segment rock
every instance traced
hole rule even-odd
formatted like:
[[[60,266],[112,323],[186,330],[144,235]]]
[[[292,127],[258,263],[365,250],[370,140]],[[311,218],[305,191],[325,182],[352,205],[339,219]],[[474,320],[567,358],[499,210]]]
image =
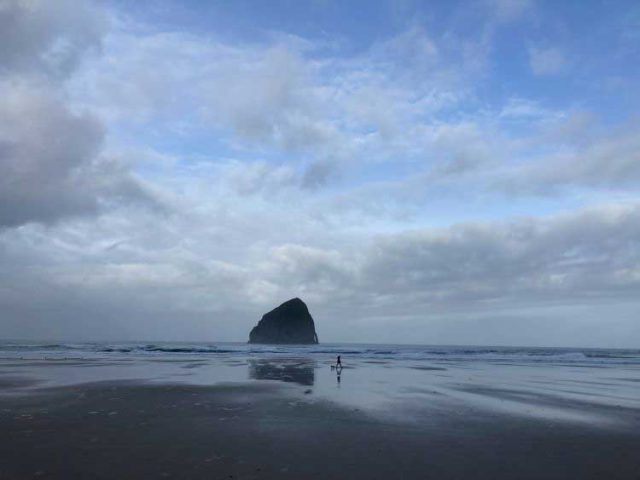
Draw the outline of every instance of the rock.
[[[313,319],[310,314],[306,305],[300,298],[294,298],[284,303],[270,312],[266,313],[255,327],[251,330],[250,335],[249,343],[258,344],[317,344],[318,340]]]

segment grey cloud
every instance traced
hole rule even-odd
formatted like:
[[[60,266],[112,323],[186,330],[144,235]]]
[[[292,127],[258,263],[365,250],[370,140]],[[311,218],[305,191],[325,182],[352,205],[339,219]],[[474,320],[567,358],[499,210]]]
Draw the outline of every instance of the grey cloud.
[[[498,159],[500,150],[496,145],[498,138],[498,134],[488,135],[475,124],[471,123],[462,123],[440,126],[434,130],[433,135],[432,147],[437,161],[433,162],[435,164],[430,176],[433,178],[458,176],[473,172],[482,167],[486,167],[489,163]]]
[[[301,187],[307,189],[316,189],[325,185],[338,173],[338,167],[335,162],[328,160],[323,161],[316,161],[307,166],[301,179]]]
[[[273,201],[280,198],[286,198],[292,194],[291,189],[314,190],[326,185],[335,176],[338,169],[336,163],[328,160],[322,161],[312,161],[301,170],[282,164],[276,164],[265,161],[236,161],[220,163],[213,169],[216,183],[220,189],[229,190],[240,196],[261,195]]]
[[[463,209],[490,205],[482,214],[516,210],[484,201],[508,181],[518,194],[574,188],[635,188],[640,180],[637,125],[615,133],[599,131],[584,119],[538,137],[531,129],[560,123],[553,113],[526,99],[515,99],[502,110],[486,110],[476,89],[488,66],[493,30],[533,10],[529,1],[494,0],[490,27],[480,27],[485,38],[456,37],[455,31],[436,38],[416,27],[349,58],[318,52],[310,41],[301,47],[283,37],[276,45],[226,44],[209,37],[143,28],[122,22],[102,38],[102,15],[89,3],[0,1],[0,119],[0,303],[3,313],[0,335],[25,336],[141,337],[243,339],[254,320],[277,300],[302,295],[311,305],[329,338],[363,340],[406,341],[425,331],[453,341],[492,341],[485,329],[510,331],[501,337],[517,344],[521,330],[530,338],[545,340],[557,320],[572,326],[570,315],[590,316],[594,324],[603,318],[610,303],[625,313],[623,331],[639,334],[630,314],[639,292],[640,207],[635,203],[548,218],[461,225],[396,233],[408,220],[448,222]],[[148,158],[144,169],[155,189],[166,189],[175,209],[161,216],[135,205],[155,203],[149,188],[124,163],[105,151],[103,141],[129,142],[129,126],[183,143],[195,138],[195,154],[158,168],[159,159]],[[321,191],[338,172],[351,179]],[[103,42],[104,56],[85,55]],[[213,129],[215,146],[200,140]],[[455,196],[455,208],[440,199]],[[105,137],[105,126],[113,126],[113,137]],[[524,328],[539,321],[545,329]],[[245,160],[220,159],[220,153]],[[562,338],[572,341],[573,327]],[[255,160],[257,150],[266,160]]]
[[[183,266],[130,264],[126,265],[97,265],[85,264],[81,268],[70,266],[37,266],[4,271],[0,286],[0,304],[4,308],[0,331],[4,338],[95,339],[111,340],[132,339],[154,339],[196,340],[209,337],[214,330],[217,340],[234,340],[244,336],[257,312],[247,315],[245,310],[220,305],[216,299],[233,294],[238,285],[233,276],[219,272],[200,272],[193,267]]]
[[[92,117],[74,115],[59,101],[40,91],[35,92],[28,88],[10,90],[0,101],[0,115],[4,120],[0,128],[0,225],[11,226],[31,221],[52,221],[60,216],[93,212],[97,207],[96,200],[88,188],[77,188],[86,178],[85,167],[90,164],[100,149],[103,133],[100,124]]]
[[[356,157],[397,157],[413,139],[408,136],[419,115],[432,114],[460,102],[460,82],[471,82],[458,61],[431,68],[438,60],[437,45],[420,28],[414,28],[353,58],[345,59],[327,57],[315,58],[310,47],[303,51],[285,41],[275,45],[251,45],[231,46],[211,38],[200,38],[181,33],[141,34],[124,31],[109,36],[105,41],[105,58],[117,58],[117,62],[105,62],[97,59],[82,71],[75,87],[108,117],[124,122],[153,120],[154,126],[182,132],[185,127],[213,126],[236,150],[271,150],[309,157],[315,162],[326,156],[338,157],[341,162]],[[416,60],[420,57],[421,73],[416,75]],[[158,70],[165,72],[161,77],[150,73]],[[85,88],[96,84],[100,88]]]
[[[96,213],[104,202],[117,201],[119,196],[128,201],[144,200],[152,202],[151,197],[127,170],[116,162],[107,160],[100,156],[104,132],[100,123],[90,115],[73,113],[58,97],[45,88],[37,88],[27,84],[17,85],[13,81],[10,86],[4,85],[4,94],[0,102],[0,117],[4,119],[0,127],[0,227],[11,227],[30,222],[52,222],[64,217]]]
[[[64,76],[74,69],[86,51],[99,46],[102,33],[106,25],[106,19],[92,3],[84,0],[58,0],[54,1],[40,0],[0,0],[0,73],[43,73],[55,76]]]
[[[525,220],[504,225],[461,226],[436,234],[412,234],[386,240],[378,244],[374,262],[368,264],[364,278],[379,279],[393,271],[380,294],[415,295],[427,301],[443,302],[447,304],[506,301],[524,305],[530,302],[580,302],[599,297],[619,296],[631,298],[640,286],[640,280],[637,276],[640,259],[635,243],[640,239],[640,208],[635,207],[585,212],[549,220]]]
[[[455,226],[448,229],[420,231],[383,237],[360,249],[333,254],[289,248],[279,251],[281,270],[279,277],[317,294],[325,290],[327,300],[337,290],[364,309],[368,305],[397,314],[416,314],[423,308],[442,311],[552,304],[577,305],[614,299],[633,300],[640,291],[640,208],[637,204],[590,210],[544,219],[527,219],[501,224]]]
[[[209,98],[208,116],[223,127],[230,126],[236,134],[247,141],[276,146],[285,150],[298,151],[326,143],[334,134],[332,126],[323,120],[316,110],[318,108],[306,64],[296,54],[285,47],[275,47],[266,51],[262,57],[252,61],[247,58],[228,63],[224,72],[209,78],[210,83],[205,94]]]
[[[516,333],[530,331],[531,321],[549,327],[561,320],[567,333],[557,343],[572,343],[583,318],[589,318],[591,331],[602,330],[602,318],[592,312],[635,304],[640,290],[640,204],[627,204],[593,209],[542,219],[525,219],[479,225],[471,224],[385,235],[371,239],[364,235],[330,234],[314,236],[306,211],[291,210],[289,216],[275,223],[261,211],[241,222],[257,221],[254,232],[234,233],[230,226],[204,212],[199,229],[181,216],[159,222],[147,214],[119,216],[117,210],[99,222],[47,228],[32,225],[0,234],[0,260],[4,267],[0,283],[0,302],[5,313],[0,329],[2,335],[35,337],[38,329],[58,336],[141,338],[148,328],[168,338],[192,339],[202,335],[229,340],[242,340],[254,320],[277,299],[300,295],[310,303],[328,338],[349,339],[354,328],[370,341],[442,338],[481,339],[485,328],[507,329],[506,333],[486,334],[486,342],[499,338],[518,343],[542,337]],[[278,232],[293,222],[301,232],[299,244],[281,241],[293,235]],[[626,309],[618,328],[637,334]],[[232,247],[244,252],[233,260]]]
[[[0,0],[0,119],[0,228],[17,226],[32,222],[51,223],[66,217],[96,214],[103,207],[123,202],[143,202],[155,205],[155,200],[143,183],[134,177],[122,162],[103,154],[104,127],[98,118],[71,104],[66,89],[69,79],[88,50],[99,47],[107,25],[107,17],[101,8],[89,1]]]
[[[262,266],[265,276],[276,285],[286,286],[286,289],[294,289],[312,296],[332,294],[339,294],[340,289],[347,287],[352,275],[349,263],[344,257],[344,253],[336,250],[329,250],[294,244],[286,244],[270,249],[268,259]]]
[[[324,100],[323,85],[318,84],[315,77],[316,67],[298,51],[295,41],[284,39],[279,44],[234,46],[208,38],[202,38],[177,32],[167,32],[143,35],[125,30],[108,35],[104,42],[105,57],[93,59],[77,76],[73,83],[79,98],[84,101],[88,99],[108,118],[126,123],[144,124],[153,120],[155,127],[168,128],[174,133],[191,127],[213,129],[239,150],[264,149],[306,154],[335,144],[342,138],[328,114],[329,109]],[[105,58],[118,60],[104,62]]]
[[[612,132],[604,138],[596,140],[577,150],[575,154],[560,162],[554,173],[550,172],[550,181],[563,181],[567,183],[573,182],[596,186],[626,186],[637,185],[640,181],[640,146],[639,125],[630,126],[622,131]]]
[[[428,157],[431,167],[420,176],[413,174],[404,180],[407,191],[432,187],[446,186],[461,190],[493,194],[506,194],[509,198],[544,197],[559,197],[579,191],[597,194],[614,189],[618,195],[632,193],[640,182],[640,142],[638,134],[640,127],[636,120],[615,128],[605,125],[589,112],[557,112],[545,110],[530,102],[517,100],[508,104],[498,116],[498,122],[471,122],[459,124],[446,124],[438,127],[422,129],[424,155]],[[526,130],[517,134],[505,134],[505,128],[522,128],[526,126]]]
[[[279,191],[295,185],[297,176],[295,170],[285,165],[272,165],[265,161],[243,162],[236,161],[224,165],[218,169],[220,172],[220,179],[222,186],[229,187],[238,194],[243,195],[247,195],[259,193],[264,193],[272,196],[277,195]]]
[[[514,195],[540,195],[557,194],[570,188],[593,188],[600,189],[615,188],[621,191],[637,187],[640,182],[640,141],[638,125],[634,123],[618,130],[607,130],[598,132],[588,123],[560,132],[556,135],[544,134],[542,138],[547,141],[553,140],[565,148],[559,148],[553,152],[517,167],[503,170],[499,179],[492,181],[493,187]]]

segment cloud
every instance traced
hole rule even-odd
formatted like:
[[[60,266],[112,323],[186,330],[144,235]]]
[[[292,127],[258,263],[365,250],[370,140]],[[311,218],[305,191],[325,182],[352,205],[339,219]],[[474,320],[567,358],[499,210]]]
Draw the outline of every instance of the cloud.
[[[305,170],[300,183],[303,188],[313,190],[321,187],[325,185],[335,176],[338,169],[334,161],[328,160],[320,160],[310,164]]]
[[[3,119],[0,129],[0,227],[12,227],[31,222],[41,222],[50,223],[69,216],[96,214],[106,203],[116,201],[132,202],[140,201],[153,203],[152,197],[139,182],[128,172],[126,167],[115,161],[100,156],[104,132],[101,123],[91,115],[73,113],[60,99],[49,90],[25,84],[18,85],[15,81],[4,85],[4,94],[0,101],[0,115]]]
[[[535,119],[544,118],[544,120],[548,120],[552,119],[553,113],[543,108],[536,102],[529,99],[521,98],[510,98],[499,114],[499,118],[510,119],[508,120],[519,119]]]
[[[77,75],[72,84],[76,100],[93,106],[112,122],[132,124],[136,127],[153,123],[156,129],[162,128],[174,135],[205,129],[211,134],[223,137],[238,149],[269,150],[304,153],[332,142],[337,134],[333,125],[324,116],[324,109],[314,82],[314,66],[302,58],[296,43],[232,45],[207,36],[203,38],[182,32],[151,32],[124,24],[104,39],[104,56],[94,59]]]
[[[247,163],[246,168],[235,166],[236,187],[247,194],[273,192],[275,188],[300,187],[312,193],[336,184],[335,179],[342,179],[342,187],[356,184],[366,171],[405,173],[407,183],[421,183],[422,189],[435,190],[446,180],[449,190],[466,186],[470,171],[477,174],[476,190],[504,190],[505,177],[518,186],[533,169],[532,159],[540,159],[542,150],[550,162],[567,156],[567,149],[557,142],[544,145],[538,132],[544,124],[557,125],[571,113],[555,109],[536,99],[512,95],[493,108],[477,101],[476,82],[482,83],[484,73],[467,61],[465,40],[450,34],[439,36],[418,25],[349,56],[333,55],[333,50],[321,50],[313,42],[279,36],[276,43],[229,43],[210,35],[159,31],[124,21],[104,39],[104,56],[94,58],[72,79],[72,97],[79,105],[89,105],[132,141],[158,142],[157,138],[172,137],[186,145],[199,143],[207,135],[223,146],[225,158]],[[545,180],[534,171],[532,183],[519,191],[525,196],[536,190],[538,195],[572,187],[570,179]],[[530,2],[492,2],[495,15],[505,20],[519,18],[534,7]],[[587,182],[588,173],[578,175],[574,181],[590,188],[602,188],[603,183]],[[549,50],[531,48],[530,53],[543,59]],[[211,163],[226,161],[213,155],[204,155]],[[395,199],[383,210],[392,212]],[[547,160],[538,162],[550,171]],[[426,198],[417,194],[412,201]]]
[[[234,161],[221,165],[218,169],[221,176],[220,180],[222,185],[226,187],[230,187],[234,192],[240,195],[248,195],[260,193],[273,197],[279,194],[281,190],[286,189],[298,183],[296,172],[291,167],[283,165],[275,166],[264,161],[245,162]]]
[[[629,314],[638,292],[638,207],[635,189],[640,182],[637,125],[607,127],[582,92],[560,102],[511,79],[512,68],[489,68],[513,48],[497,48],[497,40],[514,40],[514,49],[530,34],[528,18],[546,15],[530,1],[488,1],[463,11],[433,10],[428,16],[444,23],[413,21],[393,36],[378,32],[329,44],[282,33],[254,35],[231,25],[234,39],[187,25],[147,24],[158,17],[126,11],[122,3],[0,1],[0,170],[0,304],[4,313],[0,335],[109,337],[238,340],[272,304],[299,294],[309,301],[322,323],[322,338],[353,339],[350,332],[367,333],[369,341],[407,341],[440,333],[448,339],[545,339],[531,324],[551,333],[556,320],[566,327],[564,338],[571,341],[579,330],[575,314],[589,316],[594,325],[609,304],[622,313],[625,331],[637,332]],[[528,50],[534,75],[572,74],[568,60],[560,49],[533,47]],[[597,204],[605,194],[630,203],[542,216],[564,208]],[[159,203],[171,205],[162,211],[139,207]],[[508,27],[519,21],[524,33]]]
[[[522,18],[522,16],[533,8],[534,1],[529,0],[490,0],[488,3],[497,21],[502,22],[507,22],[516,20]]]
[[[0,5],[0,73],[17,73],[41,74],[64,77],[74,70],[87,50],[99,48],[102,34],[106,27],[106,17],[89,1],[61,0],[53,2],[45,0],[1,0]]]
[[[260,268],[267,279],[284,291],[296,291],[305,296],[326,301],[328,296],[341,296],[341,292],[353,278],[350,269],[350,263],[346,260],[343,252],[293,244],[284,244],[270,249],[268,259],[261,264]]]
[[[2,334],[20,331],[11,318],[30,318],[21,331],[26,337],[36,335],[40,327],[61,337],[93,333],[111,338],[124,336],[143,337],[147,328],[184,340],[206,334],[217,339],[242,340],[253,322],[276,301],[297,295],[307,299],[328,337],[340,338],[342,328],[359,328],[379,333],[412,330],[417,337],[442,330],[462,334],[460,329],[471,324],[476,334],[488,323],[470,320],[492,316],[507,330],[509,322],[536,321],[551,323],[562,312],[636,303],[640,284],[640,258],[635,239],[640,238],[640,204],[630,203],[589,209],[543,218],[523,218],[503,222],[458,224],[447,228],[432,228],[369,237],[335,232],[325,238],[302,220],[309,215],[309,210],[282,220],[299,228],[307,244],[286,242],[291,235],[280,235],[271,213],[256,230],[263,238],[240,232],[233,238],[226,235],[234,230],[231,220],[201,212],[199,229],[193,219],[169,216],[162,223],[146,212],[110,213],[97,222],[77,223],[45,229],[35,226],[5,232],[0,238],[0,260],[5,267],[0,283],[0,300],[6,313]],[[563,320],[568,332],[579,329],[580,318]],[[50,327],[37,318],[38,312],[46,312]],[[242,221],[258,220],[265,212],[256,212]],[[505,338],[524,340],[509,329]],[[605,320],[591,319],[596,326]],[[122,318],[136,320],[124,324]]]
[[[408,39],[378,45],[366,59],[357,59],[354,66],[332,58],[313,59],[314,49],[308,45],[301,50],[297,42],[288,43],[286,38],[275,44],[228,44],[211,37],[201,38],[185,33],[152,32],[122,24],[104,39],[104,56],[92,58],[71,80],[71,93],[75,103],[90,107],[127,136],[135,132],[146,138],[152,131],[188,141],[190,135],[213,136],[232,152],[231,157],[246,159],[248,166],[243,173],[236,167],[236,185],[247,193],[270,190],[258,185],[261,180],[270,185],[278,178],[283,187],[296,185],[311,192],[325,186],[352,164],[361,162],[366,157],[390,156],[405,146],[392,144],[416,112],[439,108],[452,100],[425,87],[425,94],[417,99],[405,88],[391,88],[394,78],[380,79],[376,74],[361,80],[351,76],[356,68],[365,75],[374,64],[384,65],[399,58],[390,53],[407,50]],[[278,174],[263,178],[251,177],[250,169],[257,173],[255,157],[271,157],[284,154],[291,163]],[[432,44],[422,31],[415,30],[410,38],[419,37],[421,46]],[[400,63],[393,68],[399,73],[410,71],[411,65]],[[269,168],[264,160],[260,169],[278,168],[277,161]],[[214,156],[207,156],[213,164],[219,160]],[[155,75],[157,69],[167,74]],[[372,126],[377,132],[371,136]]]
[[[561,50],[553,47],[547,48],[529,47],[529,65],[534,75],[543,76],[557,75],[563,73],[568,66],[568,62]]]
[[[288,246],[278,249],[272,267],[271,276],[330,302],[347,297],[349,304],[366,312],[375,309],[380,313],[419,316],[419,312],[425,310],[433,312],[472,311],[547,305],[579,305],[585,302],[607,302],[613,300],[633,300],[640,287],[640,255],[632,239],[640,238],[640,207],[637,203],[590,209],[543,219],[523,219],[491,224],[462,224],[443,229],[433,229],[381,236],[358,249],[335,252]]]
[[[0,88],[3,92],[0,105],[0,227],[14,227],[31,222],[51,223],[67,217],[96,214],[106,205],[122,202],[155,202],[149,192],[129,171],[124,163],[102,155],[105,127],[96,116],[71,106],[65,91],[66,81],[88,50],[99,46],[106,18],[102,11],[89,2],[59,2],[4,0],[0,3]]]
[[[264,56],[252,62],[238,61],[227,65],[226,69],[217,76],[212,76],[207,79],[206,95],[208,99],[207,115],[215,122],[224,127],[228,126],[232,128],[236,135],[250,142],[256,142],[277,146],[285,150],[296,150],[309,148],[326,142],[332,135],[331,127],[319,119],[316,110],[314,93],[307,77],[306,66],[292,51],[284,47],[275,47],[264,52]]]
[[[415,25],[390,38],[372,45],[369,54],[371,60],[376,63],[387,64],[386,68],[391,71],[418,74],[434,68],[441,60],[440,48],[423,27]]]
[[[72,114],[63,103],[43,91],[14,86],[2,89],[5,93],[0,101],[0,116],[3,120],[0,130],[0,226],[13,226],[32,221],[52,221],[67,215],[94,213],[97,209],[96,197],[92,192],[93,180],[92,163],[100,148],[103,134],[101,125],[92,117]]]
[[[637,276],[640,259],[628,240],[639,234],[640,207],[634,205],[589,210],[540,220],[528,219],[493,225],[458,225],[443,231],[421,232],[390,237],[379,242],[376,246],[375,260],[368,264],[363,278],[369,279],[372,287],[379,285],[378,292],[399,295],[416,295],[426,300],[454,305],[472,305],[477,302],[516,301],[521,304],[549,301],[572,302],[581,297],[604,298],[615,294],[628,295],[639,286]],[[382,282],[381,277],[386,277],[390,281]]]
[[[281,37],[276,44],[228,43],[211,36],[200,37],[182,32],[156,32],[126,24],[104,38],[104,57],[93,59],[72,81],[74,101],[90,105],[114,123],[132,125],[146,133],[144,126],[153,125],[154,130],[180,136],[205,130],[236,151],[283,154],[294,160],[302,158],[315,166],[330,157],[332,167],[367,157],[397,157],[398,152],[406,148],[410,126],[424,118],[452,108],[464,98],[464,86],[474,81],[461,56],[461,47],[450,41],[444,48],[448,54],[453,51],[455,59],[441,58],[439,42],[430,37],[423,28],[413,28],[350,57],[332,56],[309,41],[301,49],[298,42]]]
[[[489,182],[495,187],[515,195],[557,195],[572,189],[597,189],[601,190],[614,189],[619,193],[630,192],[640,184],[640,141],[637,134],[638,128],[635,122],[614,129],[606,128],[594,123],[590,116],[578,115],[556,124],[558,128],[553,131],[548,130],[538,137],[534,142],[544,142],[551,150],[534,156],[520,165],[503,167],[500,171],[500,175]]]

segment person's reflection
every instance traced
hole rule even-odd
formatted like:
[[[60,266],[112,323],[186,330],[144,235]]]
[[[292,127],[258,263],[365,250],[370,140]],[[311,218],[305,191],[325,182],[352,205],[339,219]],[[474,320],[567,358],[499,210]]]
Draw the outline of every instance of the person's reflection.
[[[341,381],[342,366],[340,365],[335,368],[337,376],[337,383],[338,387],[340,387]]]
[[[258,380],[277,380],[285,382],[291,382],[309,386],[313,385],[315,378],[314,366],[311,362],[284,360],[251,360],[249,366],[249,377]]]

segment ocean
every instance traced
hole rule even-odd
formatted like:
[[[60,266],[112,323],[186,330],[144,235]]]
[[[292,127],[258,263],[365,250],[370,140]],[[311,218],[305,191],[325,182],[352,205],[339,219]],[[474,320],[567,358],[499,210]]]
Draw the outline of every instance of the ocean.
[[[331,362],[340,354],[344,361],[386,360],[400,362],[427,362],[431,363],[450,362],[480,362],[521,365],[533,364],[597,366],[640,365],[640,349],[569,348],[488,346],[439,346],[417,345],[369,344],[270,345],[251,345],[246,343],[178,342],[106,342],[68,343],[0,341],[0,357],[34,359],[46,357],[53,359],[75,358],[112,360],[119,358],[126,359],[156,357],[177,358],[230,359],[303,357],[321,362]]]
[[[7,433],[2,448],[16,453],[0,468],[17,474],[6,478],[30,478],[34,471],[56,472],[52,478],[69,478],[78,470],[97,477],[116,468],[122,478],[138,478],[131,472],[144,471],[149,479],[170,473],[176,478],[218,478],[348,478],[399,478],[424,478],[425,472],[442,472],[438,478],[627,478],[640,467],[637,459],[640,425],[640,349],[553,348],[334,344],[305,345],[251,345],[244,343],[180,343],[158,342],[48,343],[4,341],[0,345],[0,426]],[[339,354],[344,368],[334,367]],[[20,460],[28,453],[33,462]]]
[[[396,411],[393,406],[412,401],[433,400],[434,395],[485,408],[556,417],[594,419],[593,415],[582,416],[580,406],[601,405],[640,408],[640,349],[623,349],[396,345],[380,344],[258,345],[242,343],[117,342],[65,343],[10,342],[0,342],[0,375],[30,380],[24,388],[48,388],[95,382],[138,381],[167,384],[216,385],[259,382],[278,382],[283,386],[311,389],[314,398],[345,404],[352,407]],[[344,367],[337,372],[333,367],[339,354]],[[554,406],[548,400],[564,401]],[[569,409],[567,401],[574,403]]]

